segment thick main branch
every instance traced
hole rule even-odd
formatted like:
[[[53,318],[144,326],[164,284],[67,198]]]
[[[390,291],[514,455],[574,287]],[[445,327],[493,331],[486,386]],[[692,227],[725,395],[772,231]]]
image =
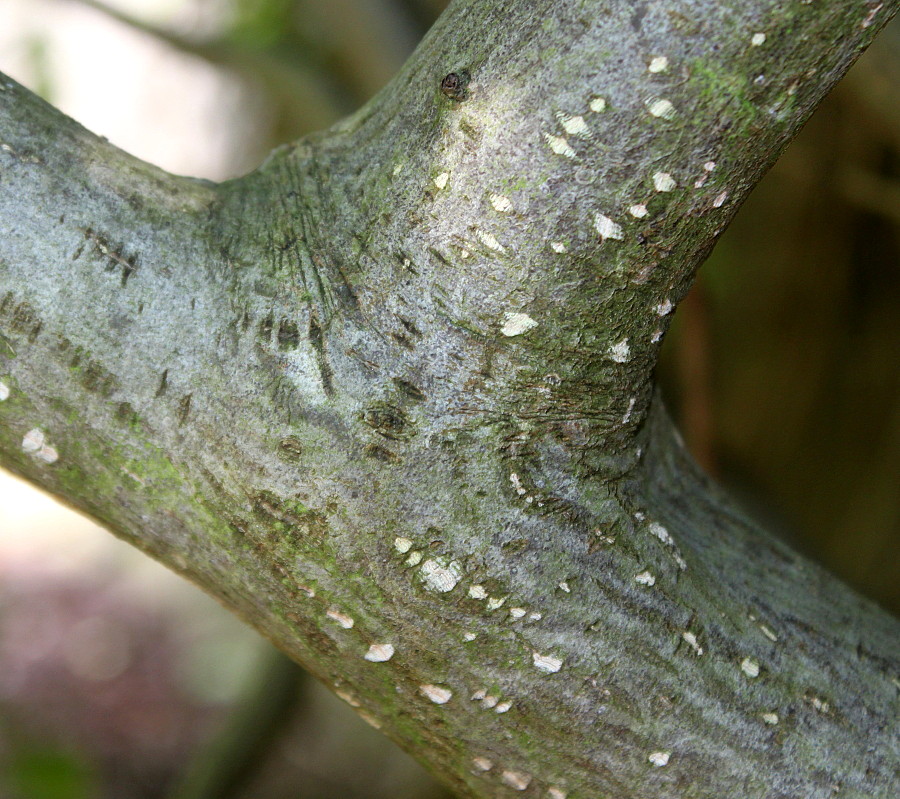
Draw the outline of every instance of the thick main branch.
[[[892,796],[896,790],[897,624],[747,522],[689,463],[654,392],[651,373],[667,320],[699,263],[748,190],[887,16],[886,4],[653,3],[455,2],[389,89],[341,126],[278,151],[256,173],[217,187],[167,176],[102,143],[11,83],[0,94],[3,235],[0,241],[0,450],[5,465],[61,496],[207,588],[336,690],[365,717],[422,758],[464,795],[493,796],[520,791],[557,797]]]

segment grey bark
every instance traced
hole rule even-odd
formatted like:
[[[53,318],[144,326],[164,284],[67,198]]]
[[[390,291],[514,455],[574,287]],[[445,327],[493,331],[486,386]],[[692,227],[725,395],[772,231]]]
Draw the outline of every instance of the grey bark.
[[[101,141],[7,79],[0,90],[0,377],[0,458],[4,466],[52,492],[217,596],[466,797],[894,797],[900,787],[897,723],[900,641],[897,622],[758,528],[692,466],[654,390],[652,371],[671,312],[742,199],[898,3],[463,0],[453,3],[390,87],[336,128],[278,150],[254,174],[219,185],[166,175]],[[463,83],[442,93],[442,78],[453,71]]]

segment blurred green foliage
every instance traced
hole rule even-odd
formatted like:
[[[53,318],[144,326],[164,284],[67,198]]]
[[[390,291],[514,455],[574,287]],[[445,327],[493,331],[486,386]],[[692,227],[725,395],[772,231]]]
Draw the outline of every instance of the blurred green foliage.
[[[292,23],[292,14],[295,4],[294,0],[239,0],[233,3],[233,10],[227,33],[233,41],[241,45],[260,49],[273,48],[285,44],[289,46],[299,44],[294,40],[303,34]]]
[[[900,530],[900,102],[900,23],[894,22],[833,93],[745,205],[702,270],[694,290],[678,310],[658,369],[665,393],[697,459],[732,490],[754,515],[872,598],[900,612],[898,565]],[[181,16],[185,23],[162,28],[113,8],[102,12],[238,77],[268,109],[235,172],[260,162],[274,146],[330,124],[371,97],[397,71],[448,0],[182,0],[185,10],[216,10],[217,25],[193,26],[190,12]],[[75,755],[51,748],[30,747],[6,751],[7,781],[15,799],[85,799],[96,796],[92,773]],[[258,774],[253,796],[297,796],[296,784],[278,781],[292,766],[275,747]],[[293,752],[312,746],[307,730],[322,732],[335,711],[325,698],[304,703],[307,734],[294,720]],[[315,777],[304,760],[306,796],[357,796],[359,789]],[[406,783],[403,796],[424,798],[445,795],[422,777],[415,788]],[[371,780],[363,791],[370,797],[394,795],[396,782]],[[76,0],[84,5],[104,9],[101,0]],[[368,759],[377,766],[390,758],[380,753]],[[34,57],[44,63],[39,45]]]
[[[87,762],[75,753],[50,746],[44,741],[35,740],[31,741],[19,741],[16,748],[9,757],[5,766],[6,774],[5,783],[11,794],[10,799],[95,799],[99,794],[96,777]]]

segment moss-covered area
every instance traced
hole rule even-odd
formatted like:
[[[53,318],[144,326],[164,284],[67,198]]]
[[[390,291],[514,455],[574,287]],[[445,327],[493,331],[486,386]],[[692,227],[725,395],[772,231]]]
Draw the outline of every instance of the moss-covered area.
[[[276,153],[258,172],[215,188],[169,178],[107,147],[47,109],[0,91],[0,114],[23,122],[17,135],[39,144],[55,177],[5,150],[0,214],[21,219],[16,236],[0,241],[0,371],[11,394],[0,406],[2,460],[206,587],[329,683],[464,793],[483,797],[507,794],[525,781],[536,797],[558,785],[572,797],[820,796],[824,783],[884,796],[897,784],[884,736],[897,626],[770,543],[700,477],[682,455],[652,388],[652,368],[669,313],[751,182],[812,107],[814,95],[754,77],[763,67],[839,71],[868,37],[854,10],[840,10],[849,43],[835,53],[818,37],[837,23],[817,7],[785,17],[772,3],[639,5],[471,0],[455,3],[395,83],[347,123]],[[809,43],[788,56],[738,39],[763,27],[773,44],[793,35]],[[45,197],[62,197],[58,183],[80,198],[63,223]],[[22,448],[23,435],[38,427],[57,458]],[[440,90],[448,72],[466,69],[472,79],[458,95]],[[777,747],[759,708],[790,718]],[[374,664],[363,656],[374,642],[396,648],[390,660]],[[780,636],[773,642],[750,617],[761,605]],[[646,60],[664,45],[671,69],[650,73]],[[873,655],[861,658],[854,635],[867,629]],[[524,313],[534,323],[524,330],[506,323]],[[472,771],[473,757],[490,758],[492,768]],[[102,160],[112,178],[84,168]],[[81,175],[63,167],[74,151]],[[503,189],[507,203],[486,200]]]

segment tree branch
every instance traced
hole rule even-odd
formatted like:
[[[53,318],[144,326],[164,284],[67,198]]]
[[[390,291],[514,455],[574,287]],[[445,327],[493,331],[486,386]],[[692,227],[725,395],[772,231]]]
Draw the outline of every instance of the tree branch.
[[[897,5],[674,2],[652,4],[464,0],[452,4],[390,88],[338,127],[277,151],[258,172],[217,187],[163,175],[94,139],[13,84],[0,94],[4,221],[0,258],[0,329],[8,346],[0,374],[9,396],[0,406],[2,463],[61,496],[215,594],[464,795],[748,797],[894,796],[898,787],[895,720],[900,639],[896,622],[757,529],[699,474],[684,453],[653,389],[652,371],[668,318],[699,264],[750,188]]]

